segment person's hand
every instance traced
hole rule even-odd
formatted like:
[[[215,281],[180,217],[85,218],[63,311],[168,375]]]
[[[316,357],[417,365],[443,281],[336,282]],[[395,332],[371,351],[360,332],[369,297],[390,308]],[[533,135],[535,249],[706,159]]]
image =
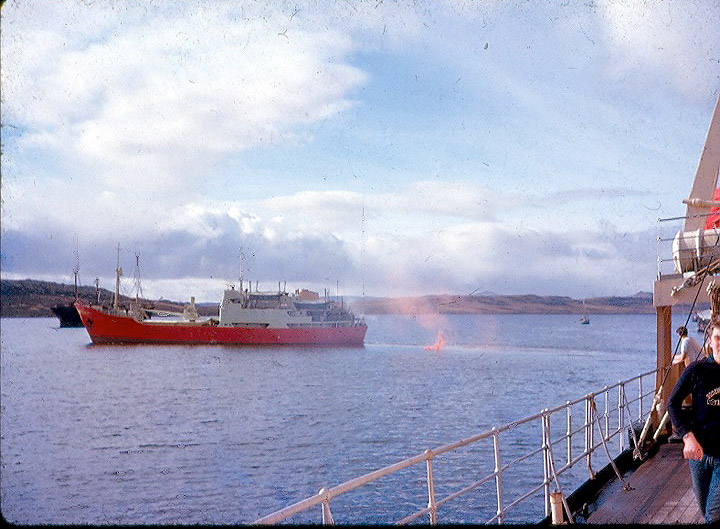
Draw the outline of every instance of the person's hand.
[[[685,459],[697,460],[701,459],[704,453],[702,448],[692,432],[690,432],[683,437],[684,446],[683,451],[683,455]]]

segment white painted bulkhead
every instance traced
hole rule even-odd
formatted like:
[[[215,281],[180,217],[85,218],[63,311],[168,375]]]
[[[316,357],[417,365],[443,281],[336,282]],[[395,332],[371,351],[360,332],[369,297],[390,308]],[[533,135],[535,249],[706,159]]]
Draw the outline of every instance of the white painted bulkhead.
[[[219,314],[219,326],[228,327],[290,328],[307,327],[330,327],[351,326],[355,323],[352,314],[345,311],[336,312],[335,302],[325,302],[301,301],[298,296],[280,292],[274,293],[252,293],[237,290],[231,287],[224,292]],[[331,308],[336,318],[328,318]]]

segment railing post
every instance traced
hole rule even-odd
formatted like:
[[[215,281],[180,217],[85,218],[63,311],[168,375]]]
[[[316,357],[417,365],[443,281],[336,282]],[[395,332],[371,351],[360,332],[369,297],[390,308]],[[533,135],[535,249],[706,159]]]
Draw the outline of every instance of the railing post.
[[[591,468],[589,456],[588,456],[590,444],[590,437],[589,422],[591,413],[590,408],[589,397],[586,397],[585,402],[585,408],[584,437],[585,442],[584,451],[586,455],[586,459],[587,465],[589,469]],[[591,472],[591,478],[592,476],[592,470]]]
[[[610,432],[610,428],[609,405],[609,387],[605,385],[604,392],[604,396],[605,406],[604,410],[605,426],[605,441],[609,440]]]
[[[319,494],[325,496],[322,503],[322,521],[323,525],[334,525],[334,520],[330,508],[329,503],[329,499],[327,496],[327,489],[323,488],[319,490]]]
[[[621,452],[625,449],[624,420],[624,413],[625,391],[625,386],[623,382],[619,382],[618,397],[618,431],[620,432],[619,439],[619,451]]]
[[[549,410],[545,409],[541,412],[542,436],[543,468],[543,483],[545,502],[545,515],[546,517],[551,513],[550,496],[550,475],[549,440],[550,435],[548,430],[547,411]]]
[[[434,482],[432,462],[433,456],[432,450],[428,449],[425,451],[426,459],[427,476],[428,498],[428,503],[430,522],[431,525],[437,525],[437,507],[435,499]]]
[[[639,405],[639,413],[638,420],[641,421],[643,420],[643,379],[642,375],[639,379],[639,399],[638,397]]]
[[[495,474],[497,498],[497,516],[498,524],[504,524],[504,503],[503,494],[502,471],[502,464],[501,459],[499,433],[496,427],[493,427],[492,429],[495,464]]]
[[[587,395],[585,400],[586,404],[585,409],[585,449],[587,466],[591,479],[595,477],[595,474],[592,468],[592,452],[594,448],[593,423],[593,410],[592,403],[593,395]]]
[[[567,427],[566,433],[567,441],[567,465],[571,465],[572,460],[572,407],[570,401],[566,401]]]
[[[658,218],[656,224],[656,241],[657,263],[657,278],[661,277],[662,273],[662,269],[661,265],[662,261],[661,256],[661,247],[660,224],[660,218]]]

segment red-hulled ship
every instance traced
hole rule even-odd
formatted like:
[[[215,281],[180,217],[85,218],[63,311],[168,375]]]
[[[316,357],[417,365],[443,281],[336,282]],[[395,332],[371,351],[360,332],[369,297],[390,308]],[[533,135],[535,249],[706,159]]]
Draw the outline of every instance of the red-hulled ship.
[[[118,344],[141,343],[170,344],[287,345],[362,345],[367,329],[365,322],[357,318],[340,303],[329,299],[320,299],[317,293],[305,290],[289,294],[285,292],[253,292],[232,287],[224,292],[218,317],[200,317],[193,301],[180,314],[143,308],[136,302],[127,309],[119,308],[116,301],[113,308],[77,303],[76,308],[94,344]]]

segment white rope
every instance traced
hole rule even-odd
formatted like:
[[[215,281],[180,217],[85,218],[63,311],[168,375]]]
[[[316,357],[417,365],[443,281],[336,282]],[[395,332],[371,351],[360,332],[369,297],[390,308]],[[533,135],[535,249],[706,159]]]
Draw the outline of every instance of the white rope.
[[[632,441],[634,445],[633,452],[633,457],[636,459],[640,459],[642,456],[638,439],[636,435],[628,400],[627,399],[627,395],[623,388],[623,402],[630,426],[630,430]]]
[[[601,438],[602,443],[607,456],[614,471],[619,480],[623,483],[623,490],[632,490],[632,487],[627,483],[625,481],[614,461],[607,446],[607,443],[600,422],[596,404],[593,396],[589,397],[592,412],[593,411],[593,420],[597,425]]]

